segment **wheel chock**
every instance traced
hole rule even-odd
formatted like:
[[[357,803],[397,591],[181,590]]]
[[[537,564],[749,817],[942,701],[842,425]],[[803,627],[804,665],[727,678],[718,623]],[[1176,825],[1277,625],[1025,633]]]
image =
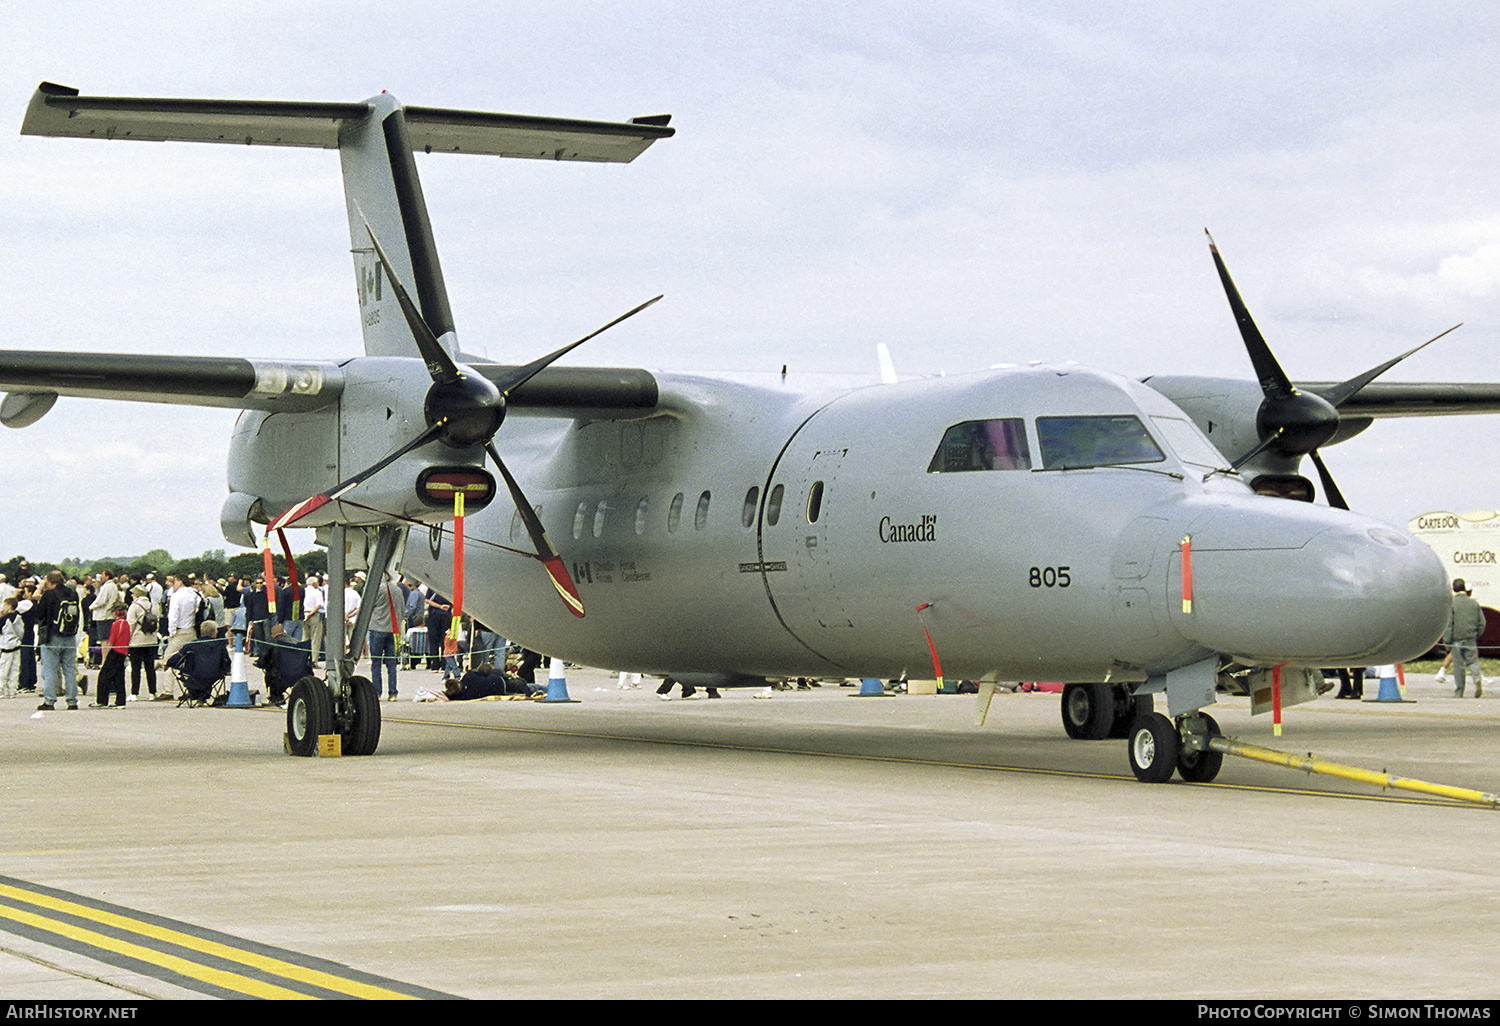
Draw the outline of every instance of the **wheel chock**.
[[[339,757],[343,756],[342,747],[342,736],[338,734],[318,735],[318,744],[317,753],[319,757]]]

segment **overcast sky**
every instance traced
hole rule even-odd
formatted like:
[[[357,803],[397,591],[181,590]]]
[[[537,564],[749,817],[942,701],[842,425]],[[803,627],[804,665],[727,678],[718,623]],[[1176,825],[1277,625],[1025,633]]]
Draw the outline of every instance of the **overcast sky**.
[[[13,133],[38,82],[48,79],[98,94],[356,101],[385,89],[411,104],[615,120],[669,111],[679,132],[629,165],[575,165],[439,155],[417,157],[461,340],[467,350],[522,363],[662,291],[667,300],[583,348],[572,362],[687,370],[875,371],[874,344],[886,341],[902,374],[955,373],[1030,359],[1072,359],[1127,373],[1251,374],[1207,252],[1202,228],[1210,227],[1264,333],[1293,378],[1341,380],[1464,320],[1466,326],[1397,369],[1392,380],[1500,380],[1500,140],[1495,52],[1500,6],[1490,3],[841,3],[163,3],[1,3],[0,106],[14,127],[0,134],[0,346],[21,348],[343,359],[361,350],[337,155],[330,151],[23,138]],[[65,399],[33,428],[0,431],[0,552],[39,559],[228,547],[217,531],[231,413]],[[1500,507],[1500,470],[1488,455],[1497,417],[1386,421],[1325,455],[1352,506],[1396,523],[1428,510]]]

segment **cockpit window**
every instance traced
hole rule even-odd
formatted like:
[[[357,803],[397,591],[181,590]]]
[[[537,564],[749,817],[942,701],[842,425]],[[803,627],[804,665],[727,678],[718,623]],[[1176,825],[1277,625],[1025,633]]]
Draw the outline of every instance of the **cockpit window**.
[[[1020,417],[962,422],[947,429],[928,468],[928,473],[948,473],[978,471],[1029,470],[1032,464],[1024,422]]]
[[[1230,463],[1199,430],[1195,425],[1184,419],[1168,417],[1152,416],[1152,420],[1161,434],[1183,462],[1210,468],[1226,468]]]
[[[1166,458],[1139,419],[1132,415],[1092,416],[1038,417],[1037,426],[1044,470],[1161,462]]]

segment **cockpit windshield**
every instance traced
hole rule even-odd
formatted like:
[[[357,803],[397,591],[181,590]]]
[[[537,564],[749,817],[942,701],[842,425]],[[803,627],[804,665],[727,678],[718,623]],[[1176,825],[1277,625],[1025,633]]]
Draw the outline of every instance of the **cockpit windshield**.
[[[961,422],[947,429],[928,468],[928,473],[946,473],[980,471],[1030,470],[1032,463],[1024,421],[1021,417]]]
[[[1107,416],[1057,416],[1036,418],[1044,470],[1052,470],[1162,462],[1166,457],[1139,419],[1132,415]]]

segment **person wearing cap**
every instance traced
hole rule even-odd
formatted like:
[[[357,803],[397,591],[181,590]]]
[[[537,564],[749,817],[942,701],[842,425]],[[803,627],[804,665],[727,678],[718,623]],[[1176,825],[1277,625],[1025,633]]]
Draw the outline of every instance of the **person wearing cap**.
[[[1455,697],[1463,698],[1466,686],[1466,668],[1472,668],[1475,681],[1475,698],[1482,698],[1482,679],[1478,653],[1478,639],[1484,632],[1486,624],[1485,615],[1478,603],[1468,595],[1465,581],[1460,578],[1453,580],[1453,596],[1448,627],[1441,640],[1450,646],[1453,657],[1453,670],[1455,685]]]

